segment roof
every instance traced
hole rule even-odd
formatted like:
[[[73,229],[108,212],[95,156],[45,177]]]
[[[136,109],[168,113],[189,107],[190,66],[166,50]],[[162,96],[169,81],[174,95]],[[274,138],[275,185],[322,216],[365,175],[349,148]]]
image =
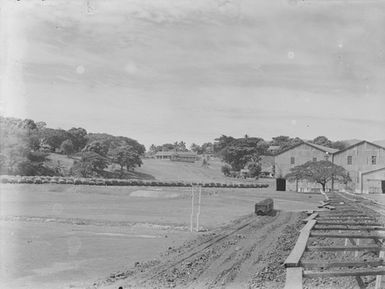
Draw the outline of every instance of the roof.
[[[346,148],[337,152],[336,154],[343,152],[344,152],[351,149],[355,147],[363,144],[366,143],[381,149],[385,150],[385,147],[383,147],[377,144],[364,140],[362,141],[361,141]]]
[[[362,175],[364,175],[380,171],[385,170],[385,167],[381,168],[380,168],[369,171],[362,172]]]
[[[303,141],[299,143],[284,150],[274,155],[276,156],[293,149],[301,145],[305,144],[317,149],[326,153],[334,154],[335,153],[339,151],[336,149],[330,148],[325,146],[313,144],[313,143],[305,141]]]
[[[193,152],[187,152],[165,151],[160,151],[155,154],[155,155],[172,156],[172,155],[187,156],[197,156],[197,153]]]
[[[172,155],[176,153],[173,151],[160,151],[155,154],[156,155]]]
[[[174,155],[183,156],[192,156],[196,157],[197,155],[197,153],[195,152],[174,152]]]
[[[328,147],[316,144],[315,144],[308,142],[304,142],[306,143],[323,151],[328,152],[332,154],[336,153],[337,151],[338,153],[338,149],[335,149]]]

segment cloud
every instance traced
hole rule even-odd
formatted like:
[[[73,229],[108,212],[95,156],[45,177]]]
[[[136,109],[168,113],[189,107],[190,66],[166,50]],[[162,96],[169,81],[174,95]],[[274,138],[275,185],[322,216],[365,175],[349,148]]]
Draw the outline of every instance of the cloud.
[[[69,113],[74,125],[78,122],[100,131],[113,129],[120,134],[145,132],[147,141],[153,131],[155,138],[187,131],[206,137],[219,131],[235,134],[239,131],[253,131],[268,136],[286,129],[294,135],[309,134],[309,128],[323,130],[337,124],[358,125],[348,119],[369,120],[366,124],[370,130],[370,121],[380,123],[385,119],[380,109],[385,88],[385,73],[383,69],[385,58],[385,37],[380,27],[385,27],[384,11],[385,4],[377,2],[357,3],[302,1],[296,3],[292,1],[212,0],[133,0],[128,2],[120,0],[90,0],[69,2],[64,0],[28,1],[9,1],[6,20],[8,40],[9,54],[6,59],[6,91],[12,109],[19,106],[12,103],[24,103],[24,110],[16,109],[18,114],[51,118],[59,126],[54,116],[69,122]],[[77,107],[70,112],[70,108],[73,102]]]

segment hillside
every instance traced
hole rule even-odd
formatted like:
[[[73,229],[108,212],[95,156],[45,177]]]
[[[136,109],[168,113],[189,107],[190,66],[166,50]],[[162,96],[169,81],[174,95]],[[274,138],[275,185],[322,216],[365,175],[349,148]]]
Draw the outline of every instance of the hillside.
[[[174,181],[201,182],[231,182],[233,179],[225,177],[221,171],[222,163],[218,160],[211,160],[208,167],[202,167],[201,162],[199,161],[195,163],[174,162],[167,160],[143,159],[143,165],[135,170],[138,172],[148,174],[154,176],[157,180],[168,181],[176,180]]]
[[[202,167],[201,162],[197,161],[196,163],[174,162],[167,160],[143,159],[143,166],[136,168],[134,172],[128,172],[127,177],[135,179],[145,179],[149,180],[154,179],[165,181],[176,181],[199,182],[231,182],[233,179],[225,177],[221,171],[222,164],[220,160],[211,160],[208,167]],[[47,165],[52,166],[59,165],[66,174],[67,174],[76,159],[62,154],[51,153],[48,157],[49,161]],[[108,168],[111,169],[117,169],[118,165],[113,165]]]

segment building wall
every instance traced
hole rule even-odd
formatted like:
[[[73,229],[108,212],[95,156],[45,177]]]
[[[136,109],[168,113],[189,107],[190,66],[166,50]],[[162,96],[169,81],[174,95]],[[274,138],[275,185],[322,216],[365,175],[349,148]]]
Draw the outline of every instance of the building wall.
[[[289,173],[291,168],[305,163],[309,161],[313,161],[313,158],[316,158],[316,161],[325,160],[326,153],[309,145],[305,144],[302,144],[292,149],[275,156],[275,175],[278,179],[278,177],[284,177]],[[291,158],[294,157],[295,164],[291,164]],[[332,161],[332,156],[329,156],[329,160]]]
[[[351,185],[354,191],[358,192],[362,191],[359,185],[360,181],[360,174],[363,172],[374,170],[385,166],[385,149],[379,148],[375,146],[368,143],[363,143],[348,150],[338,153],[334,155],[334,163],[343,167],[348,171],[352,181]],[[376,156],[376,165],[372,164],[372,156]],[[352,163],[348,165],[348,159],[349,155],[351,157]]]
[[[359,184],[357,189],[356,191],[357,193],[361,193],[361,189],[364,194],[382,193],[382,184],[381,186],[382,181],[385,181],[385,169],[381,170],[373,173],[363,174],[361,179],[362,183]]]

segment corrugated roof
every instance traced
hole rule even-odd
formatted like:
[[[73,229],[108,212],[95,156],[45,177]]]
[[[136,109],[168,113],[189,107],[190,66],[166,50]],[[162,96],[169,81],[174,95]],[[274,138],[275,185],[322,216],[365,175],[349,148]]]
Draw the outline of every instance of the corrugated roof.
[[[305,143],[317,148],[326,152],[328,152],[332,154],[336,153],[337,151],[338,153],[338,149],[335,149],[328,147],[316,144],[308,142],[305,142]]]
[[[326,153],[327,152],[331,154],[338,152],[338,150],[336,149],[331,148],[320,145],[317,145],[310,142],[304,141],[303,141],[299,143],[294,145],[293,146],[286,149],[274,155],[276,156],[288,151],[297,147],[303,144],[305,144],[322,151]]]
[[[380,168],[368,171],[363,172],[362,175],[364,175],[380,171],[385,170],[385,167],[381,167],[383,168]]]
[[[156,155],[170,156],[172,155],[189,156],[197,156],[197,153],[193,152],[187,152],[165,151],[160,151],[155,154]]]
[[[344,149],[337,152],[337,154],[343,152],[360,145],[366,143],[374,146],[378,148],[383,149],[385,150],[385,147],[383,147],[380,145],[364,140],[360,142],[359,142],[348,147]]]

